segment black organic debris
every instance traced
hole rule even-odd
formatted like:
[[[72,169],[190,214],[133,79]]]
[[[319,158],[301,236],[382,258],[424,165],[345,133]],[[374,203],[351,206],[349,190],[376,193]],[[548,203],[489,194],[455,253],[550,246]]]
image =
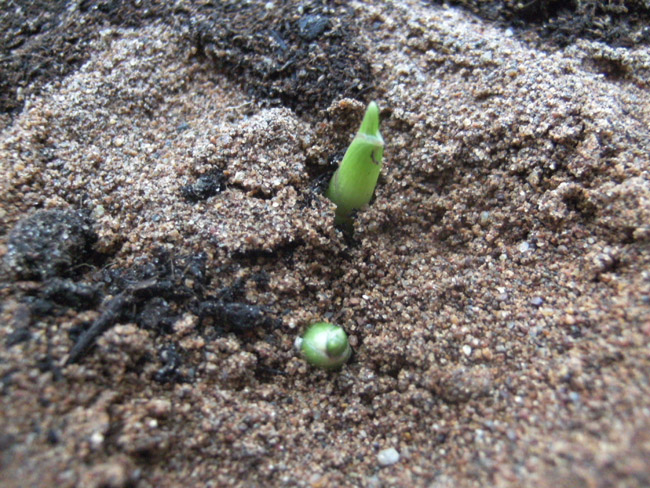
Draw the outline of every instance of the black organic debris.
[[[187,200],[194,203],[195,202],[201,201],[217,194],[225,189],[225,179],[222,171],[213,171],[197,178],[196,181],[185,186],[181,190],[182,196]]]

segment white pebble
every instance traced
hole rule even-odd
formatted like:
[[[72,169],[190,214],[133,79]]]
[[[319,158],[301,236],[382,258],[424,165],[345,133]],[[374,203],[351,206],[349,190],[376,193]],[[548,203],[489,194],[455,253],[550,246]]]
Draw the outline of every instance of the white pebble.
[[[389,466],[394,464],[398,462],[400,458],[400,455],[396,449],[392,448],[388,448],[383,450],[378,453],[377,458],[380,466]]]
[[[97,449],[102,446],[103,443],[105,438],[103,434],[104,433],[98,432],[100,431],[96,431],[91,434],[90,438],[90,442],[91,446],[93,449]]]
[[[462,351],[466,356],[470,356],[472,352],[472,347],[468,345],[463,345],[462,347]]]
[[[518,247],[520,252],[524,253],[530,249],[530,246],[528,242],[524,241],[520,243]]]
[[[98,205],[93,209],[92,213],[94,218],[101,218],[105,213],[105,209],[102,205]]]

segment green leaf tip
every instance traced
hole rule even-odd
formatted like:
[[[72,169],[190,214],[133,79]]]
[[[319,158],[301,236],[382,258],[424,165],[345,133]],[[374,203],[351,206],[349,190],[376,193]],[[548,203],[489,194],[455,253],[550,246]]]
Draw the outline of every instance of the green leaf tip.
[[[339,369],[350,357],[352,352],[347,335],[341,327],[327,322],[320,322],[310,325],[304,335],[300,346],[303,357],[314,366],[329,370]]]
[[[384,142],[379,130],[379,106],[373,101],[368,106],[359,130],[346,152],[338,168],[331,179],[326,196],[337,205],[336,220],[338,224],[349,224],[352,212],[362,208],[370,202],[375,189],[382,165]]]
[[[376,102],[372,101],[367,108],[359,130],[359,133],[365,134],[371,136],[377,137],[381,140],[381,136],[379,132],[379,108]]]

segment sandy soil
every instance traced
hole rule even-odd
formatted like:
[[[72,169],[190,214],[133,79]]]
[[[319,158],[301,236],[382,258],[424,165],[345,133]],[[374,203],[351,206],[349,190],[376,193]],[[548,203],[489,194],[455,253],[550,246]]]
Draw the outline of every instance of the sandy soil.
[[[83,62],[3,96],[10,100],[0,122],[0,479],[5,487],[348,486],[471,486],[650,486],[650,47],[642,42],[625,47],[580,35],[561,47],[532,32],[484,20],[462,9],[411,0],[377,3],[253,2],[240,11],[235,2],[174,4],[162,13],[154,5],[132,25],[100,16],[84,40]],[[333,226],[334,206],[321,193],[372,99],[381,106],[386,163],[371,207],[357,214],[352,238]],[[317,371],[298,356],[293,342],[309,323],[322,320],[337,322],[349,332],[355,355],[340,372]],[[110,15],[98,9],[67,9],[68,16]],[[398,461],[387,465],[390,449],[398,451]]]

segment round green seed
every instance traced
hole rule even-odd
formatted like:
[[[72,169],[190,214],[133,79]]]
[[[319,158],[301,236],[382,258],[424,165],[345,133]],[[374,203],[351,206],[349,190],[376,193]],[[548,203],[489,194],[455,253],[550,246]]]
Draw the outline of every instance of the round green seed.
[[[351,355],[352,351],[350,347],[347,335],[341,327],[327,322],[319,322],[309,326],[303,337],[301,345],[301,350],[304,357],[309,363],[317,367],[330,370],[339,368],[348,360]]]

